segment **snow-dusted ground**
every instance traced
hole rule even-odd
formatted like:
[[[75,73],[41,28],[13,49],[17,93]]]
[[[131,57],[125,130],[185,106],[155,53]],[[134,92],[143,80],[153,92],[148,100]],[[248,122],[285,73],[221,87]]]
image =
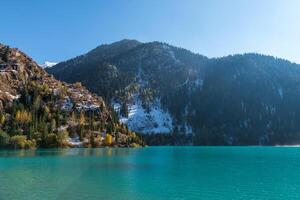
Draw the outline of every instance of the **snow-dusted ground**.
[[[167,52],[175,62],[180,63],[180,60],[177,59],[174,52],[171,48],[171,47],[165,44],[163,46],[162,44],[163,50],[164,48]]]
[[[18,99],[22,96],[21,95],[17,95],[15,96],[9,93],[10,92],[5,92],[6,95],[12,100]]]
[[[150,112],[148,113],[144,110],[141,104],[141,102],[137,95],[136,97],[135,95],[133,102],[127,106],[129,111],[128,117],[120,116],[120,104],[115,102],[114,101],[113,106],[117,113],[119,113],[120,118],[120,122],[128,125],[129,129],[130,129],[137,132],[144,133],[170,133],[172,130],[172,119],[169,113],[165,111],[161,108],[161,105],[159,100],[157,100],[152,104],[150,108]]]
[[[40,64],[40,67],[44,68],[48,68],[52,67],[58,63],[46,61],[44,64]]]
[[[72,146],[81,147],[83,143],[83,142],[80,141],[78,136],[77,136],[73,138],[69,137],[68,139],[68,143],[72,145]]]

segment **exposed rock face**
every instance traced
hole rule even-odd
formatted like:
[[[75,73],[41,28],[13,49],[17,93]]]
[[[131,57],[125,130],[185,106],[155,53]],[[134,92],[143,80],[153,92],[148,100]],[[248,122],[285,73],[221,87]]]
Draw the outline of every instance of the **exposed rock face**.
[[[76,107],[79,111],[80,109],[89,110],[97,110],[101,111],[101,115],[107,119],[110,115],[110,114],[102,98],[92,94],[82,86],[79,83],[75,84],[67,84],[63,82],[58,81],[51,75],[46,72],[35,62],[29,57],[25,54],[17,49],[13,48],[0,44],[0,111],[4,107],[10,103],[15,99],[19,98],[20,92],[25,88],[27,84],[47,85],[52,92],[56,95],[63,95],[60,101],[56,102],[57,106],[59,106],[63,109],[70,109]]]
[[[39,65],[26,55],[17,49],[10,48],[7,46],[0,44],[0,130],[2,134],[6,138],[6,142],[0,144],[0,148],[48,148],[71,147],[95,147],[106,146],[125,147],[143,145],[143,141],[136,133],[129,131],[127,127],[119,123],[116,116],[106,105],[102,98],[91,93],[81,85],[81,83],[68,84],[57,80],[42,69]]]

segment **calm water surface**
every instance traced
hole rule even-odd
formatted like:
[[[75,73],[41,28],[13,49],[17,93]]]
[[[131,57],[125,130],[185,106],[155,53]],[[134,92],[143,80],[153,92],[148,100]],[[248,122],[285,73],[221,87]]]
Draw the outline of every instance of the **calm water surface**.
[[[167,200],[202,199],[206,200],[265,199],[300,199],[300,148],[258,147],[150,147],[139,149],[72,149],[28,151],[0,151],[0,200],[36,200],[51,199],[74,200],[85,199],[91,200],[95,199],[114,200]]]

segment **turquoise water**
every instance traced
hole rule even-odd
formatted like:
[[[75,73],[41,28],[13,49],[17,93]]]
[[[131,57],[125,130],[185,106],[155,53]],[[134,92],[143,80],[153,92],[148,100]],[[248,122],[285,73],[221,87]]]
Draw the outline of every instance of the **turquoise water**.
[[[264,199],[282,199],[287,200],[300,198],[300,148],[256,147],[149,147],[140,149],[72,149],[28,151],[0,151],[0,200],[37,200],[50,199],[75,200],[80,199],[91,200],[95,199],[114,200],[166,200],[203,199],[207,200]]]

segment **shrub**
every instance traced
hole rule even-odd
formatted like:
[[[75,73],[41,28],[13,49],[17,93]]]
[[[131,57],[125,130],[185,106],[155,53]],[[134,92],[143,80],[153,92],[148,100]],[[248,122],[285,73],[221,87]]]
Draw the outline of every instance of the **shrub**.
[[[17,135],[12,137],[11,136],[10,143],[14,149],[24,149],[25,147],[26,141],[26,139],[27,141],[26,136],[21,135]]]
[[[0,148],[6,147],[9,143],[10,138],[8,134],[5,132],[1,130],[0,131]]]
[[[67,146],[68,142],[67,140],[69,136],[69,133],[65,130],[61,131],[59,131],[57,135],[57,139],[59,147],[63,147]]]
[[[33,138],[32,140],[26,140],[25,143],[25,148],[27,149],[31,149],[36,148],[36,142]]]
[[[10,146],[11,144],[12,148],[17,149],[26,149],[35,148],[36,146],[36,141],[34,140],[27,140],[26,136],[22,135],[17,135],[12,137],[11,136],[10,142]]]
[[[4,124],[5,122],[5,115],[1,113],[0,114],[0,126]]]
[[[52,148],[55,147],[59,147],[59,144],[57,135],[53,133],[51,133],[47,135],[45,139],[45,143],[46,147]]]
[[[42,143],[42,134],[39,132],[34,132],[32,136],[32,137],[36,142],[37,144],[41,145]]]

